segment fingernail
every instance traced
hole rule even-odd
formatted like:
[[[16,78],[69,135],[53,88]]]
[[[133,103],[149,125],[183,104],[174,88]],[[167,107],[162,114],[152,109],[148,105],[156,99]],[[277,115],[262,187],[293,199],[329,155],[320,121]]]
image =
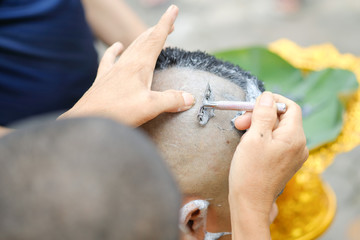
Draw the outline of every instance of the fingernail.
[[[269,107],[273,106],[274,102],[272,93],[270,92],[265,92],[261,95],[260,100],[260,102],[259,102],[261,106],[269,106]]]
[[[173,10],[175,6],[175,5],[172,4],[167,10],[166,12],[169,12]]]
[[[189,93],[185,92],[182,93],[182,94],[184,101],[185,105],[187,106],[191,106],[195,104],[195,99],[193,95]]]
[[[118,51],[120,51],[121,50],[123,46],[122,43],[118,42],[115,42],[113,45],[114,48]]]

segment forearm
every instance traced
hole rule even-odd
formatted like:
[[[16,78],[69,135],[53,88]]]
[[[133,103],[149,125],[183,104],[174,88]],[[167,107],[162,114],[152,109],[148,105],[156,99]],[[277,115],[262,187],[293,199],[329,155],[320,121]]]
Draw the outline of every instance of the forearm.
[[[12,131],[14,130],[12,129],[11,129],[4,127],[0,126],[0,138],[4,136]]]
[[[229,201],[231,212],[231,216],[232,238],[234,240],[266,240],[271,239],[269,225],[270,227],[269,215],[259,212],[258,212],[247,206],[246,202],[242,201],[242,200],[238,195],[230,193],[229,197]]]
[[[147,29],[146,25],[140,19],[123,0],[82,0],[86,14],[87,19],[96,36],[104,42],[109,45],[113,44],[114,42],[119,41],[126,47],[130,45],[131,42],[143,32]]]

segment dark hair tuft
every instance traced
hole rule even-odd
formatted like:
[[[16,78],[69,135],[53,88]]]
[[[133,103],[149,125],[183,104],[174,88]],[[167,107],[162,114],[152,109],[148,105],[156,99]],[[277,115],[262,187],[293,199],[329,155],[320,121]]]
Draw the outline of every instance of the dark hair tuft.
[[[211,55],[201,51],[192,51],[194,52],[187,51],[177,48],[170,48],[170,47],[161,51],[156,64],[155,70],[162,70],[167,69],[172,67],[187,68],[191,68],[196,70],[200,70],[212,73],[215,75],[229,80],[240,86],[246,93],[246,101],[254,101],[259,94],[265,90],[262,82],[248,72],[244,70],[238,66],[233,64],[229,62],[218,59]],[[253,90],[258,90],[258,92],[254,93]]]

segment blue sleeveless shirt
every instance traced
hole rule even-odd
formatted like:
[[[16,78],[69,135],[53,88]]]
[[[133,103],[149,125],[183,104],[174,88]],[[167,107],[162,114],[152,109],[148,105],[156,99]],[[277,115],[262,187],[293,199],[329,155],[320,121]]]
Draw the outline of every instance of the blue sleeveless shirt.
[[[84,12],[80,0],[0,0],[0,125],[6,125],[10,123],[30,116],[53,111],[70,109],[83,94],[89,88],[96,77],[97,65],[97,54],[94,48],[94,39],[89,27],[86,22]]]

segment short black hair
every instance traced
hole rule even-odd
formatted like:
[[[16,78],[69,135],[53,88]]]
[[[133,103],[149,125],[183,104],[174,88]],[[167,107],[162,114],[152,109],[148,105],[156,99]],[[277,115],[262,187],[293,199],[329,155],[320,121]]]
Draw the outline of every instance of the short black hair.
[[[238,85],[245,91],[246,95],[246,101],[254,101],[258,95],[253,93],[254,87],[261,92],[265,91],[263,82],[261,81],[255,76],[248,72],[244,70],[238,66],[226,61],[223,61],[205,52],[199,51],[188,51],[178,48],[169,47],[162,50],[158,58],[156,63],[155,70],[164,70],[173,67],[177,67],[190,68],[205,71],[213,74],[217,76],[228,80]]]

